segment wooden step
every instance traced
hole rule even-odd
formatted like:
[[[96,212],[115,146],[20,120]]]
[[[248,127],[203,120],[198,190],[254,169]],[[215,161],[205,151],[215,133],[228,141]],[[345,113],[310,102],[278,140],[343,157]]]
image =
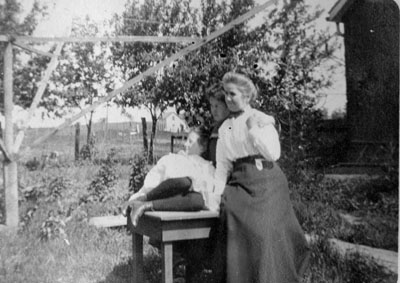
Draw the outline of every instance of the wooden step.
[[[108,228],[122,226],[126,226],[127,224],[127,218],[122,215],[108,215],[110,216],[105,216],[93,217],[89,219],[89,224],[101,228]]]

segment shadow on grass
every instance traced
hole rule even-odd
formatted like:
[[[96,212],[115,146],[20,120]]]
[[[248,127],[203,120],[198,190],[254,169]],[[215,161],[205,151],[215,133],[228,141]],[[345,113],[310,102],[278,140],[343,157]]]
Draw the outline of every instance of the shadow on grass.
[[[143,264],[144,268],[143,272],[144,272],[144,283],[152,283],[161,282],[161,276],[162,272],[161,267],[161,257],[157,254],[149,254],[144,256],[144,260]],[[106,276],[105,280],[100,281],[97,283],[127,283],[132,281],[133,270],[132,265],[132,259],[127,260],[129,261],[116,265],[110,273]]]
[[[161,258],[158,254],[151,254],[144,257],[144,283],[152,283],[161,282],[162,277]],[[132,264],[132,259],[129,259],[128,262],[122,263],[114,267],[112,271],[108,274],[105,280],[100,281],[97,283],[126,283],[131,282],[133,273]],[[205,270],[193,278],[193,283],[202,283],[207,282],[211,283],[216,282],[208,270]],[[184,265],[174,266],[174,283],[183,283],[186,281],[184,279],[185,269]]]
[[[131,263],[123,263],[114,267],[112,271],[106,276],[105,280],[100,281],[97,283],[127,283],[132,281],[132,268],[130,264]]]

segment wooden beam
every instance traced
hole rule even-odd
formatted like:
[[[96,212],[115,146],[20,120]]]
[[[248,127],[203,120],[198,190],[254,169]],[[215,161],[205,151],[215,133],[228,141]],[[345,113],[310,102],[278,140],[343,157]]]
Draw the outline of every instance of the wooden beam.
[[[84,109],[79,113],[68,119],[54,130],[31,143],[31,147],[38,145],[59,131],[59,130],[67,127],[77,120],[95,109],[102,104],[110,100],[114,97],[130,88],[139,82],[145,77],[151,75],[160,69],[170,64],[181,57],[182,57],[197,49],[238,25],[249,19],[256,14],[264,9],[277,2],[277,0],[271,0],[261,5],[257,6],[248,12],[237,18],[218,30],[196,43],[184,48],[177,53],[168,58],[128,81],[121,87],[111,92],[106,96],[101,98],[90,106]],[[25,150],[29,150],[28,146]]]
[[[15,140],[13,152],[18,154],[18,152],[23,140],[25,132],[34,114],[46,88],[51,75],[58,63],[58,58],[61,52],[64,43],[58,43],[58,44],[55,50],[54,55],[49,63],[49,64],[41,81],[38,85],[38,89],[35,95],[32,103],[28,112],[28,115],[17,135]]]
[[[6,47],[4,54],[4,106],[5,126],[4,135],[5,149],[10,153],[12,153],[13,147],[13,119],[12,115],[13,107],[13,52],[12,43],[9,42]],[[10,162],[6,162],[3,164],[4,178],[5,200],[6,225],[12,227],[17,227],[19,222],[18,203],[18,189],[17,166],[17,162],[13,160]]]
[[[182,43],[180,42],[192,43],[199,42],[200,38],[187,37],[167,36],[127,36],[105,37],[44,37],[22,36],[14,36],[13,39],[16,43],[25,42],[37,43],[40,42],[95,42],[141,42],[164,43]],[[10,37],[6,35],[0,35],[0,42],[6,42],[10,41]]]
[[[39,50],[28,45],[24,44],[20,42],[13,42],[14,45],[19,47],[25,50],[41,55],[52,58],[54,55],[54,54],[47,52]]]

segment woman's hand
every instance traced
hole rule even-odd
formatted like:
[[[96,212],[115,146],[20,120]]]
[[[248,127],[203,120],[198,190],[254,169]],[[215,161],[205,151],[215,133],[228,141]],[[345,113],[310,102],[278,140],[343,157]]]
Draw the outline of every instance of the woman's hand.
[[[254,113],[246,120],[246,124],[248,129],[252,129],[253,127],[257,126],[260,128],[271,124],[274,125],[275,123],[275,121],[273,117],[272,116],[264,115],[263,115],[259,113]]]

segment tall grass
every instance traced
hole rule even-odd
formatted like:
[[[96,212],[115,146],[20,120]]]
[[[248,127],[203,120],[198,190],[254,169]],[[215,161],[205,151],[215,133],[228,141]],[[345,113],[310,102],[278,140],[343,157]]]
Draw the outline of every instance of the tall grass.
[[[110,163],[116,176],[116,182],[111,184],[109,190],[111,194],[107,201],[84,202],[85,198],[90,192],[89,188],[100,172],[101,164],[97,162],[74,162],[71,154],[64,160],[59,160],[54,164],[32,171],[22,163],[19,166],[20,208],[21,224],[17,236],[0,233],[0,282],[63,282],[86,282],[123,283],[131,281],[131,276],[134,271],[131,266],[131,236],[125,228],[99,229],[88,225],[89,217],[120,213],[124,201],[129,196],[128,187],[129,179],[132,168],[128,160],[141,151],[141,140],[137,137],[136,144],[117,142],[117,138],[106,147],[117,151],[116,163]],[[394,188],[392,183],[385,183],[381,186],[376,183],[369,184],[361,181],[347,182],[338,182],[324,181],[320,176],[304,171],[290,186],[295,209],[302,226],[307,233],[321,235],[320,240],[311,246],[312,251],[311,264],[302,281],[306,283],[327,282],[343,283],[348,282],[362,283],[367,282],[396,282],[397,277],[364,258],[355,255],[344,258],[330,250],[324,239],[334,237],[378,247],[397,250],[398,207],[398,188]],[[161,282],[161,259],[158,250],[150,245],[145,238],[145,273],[146,283]],[[57,149],[64,150],[67,145],[73,149],[72,144],[61,137],[57,137],[51,142],[59,142],[58,146],[49,143],[32,151],[30,156],[40,156],[43,150]],[[366,218],[365,226],[347,226],[339,216],[338,212],[345,212]],[[169,136],[165,136],[157,146],[157,154],[162,155],[170,151]],[[197,277],[195,282],[213,282],[212,274],[205,272]],[[4,203],[0,202],[0,208],[4,208]]]

